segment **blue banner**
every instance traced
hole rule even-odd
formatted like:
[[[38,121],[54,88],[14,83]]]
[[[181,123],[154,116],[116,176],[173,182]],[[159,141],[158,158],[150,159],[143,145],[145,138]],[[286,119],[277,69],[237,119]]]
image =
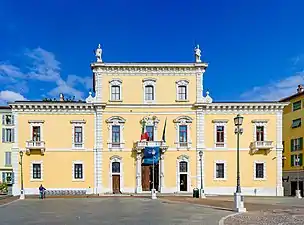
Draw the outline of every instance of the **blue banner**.
[[[160,148],[158,147],[145,147],[144,151],[143,164],[150,165],[152,165],[154,160],[154,164],[157,164],[159,161]],[[154,150],[155,151],[154,158],[152,152],[152,151]]]

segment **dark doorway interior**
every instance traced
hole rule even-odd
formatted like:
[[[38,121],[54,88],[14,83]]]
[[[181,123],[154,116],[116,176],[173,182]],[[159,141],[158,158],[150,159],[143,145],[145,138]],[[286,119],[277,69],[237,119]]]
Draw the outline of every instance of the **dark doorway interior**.
[[[291,181],[291,196],[295,196],[296,195],[297,185],[297,181]],[[299,188],[301,191],[301,196],[303,196],[303,181],[299,181]]]
[[[180,191],[188,191],[187,188],[187,174],[180,174]]]

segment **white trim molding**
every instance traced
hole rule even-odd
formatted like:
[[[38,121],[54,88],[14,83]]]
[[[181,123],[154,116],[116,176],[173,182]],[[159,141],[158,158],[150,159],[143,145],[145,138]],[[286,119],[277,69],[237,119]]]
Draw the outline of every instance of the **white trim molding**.
[[[80,182],[85,181],[85,169],[83,161],[77,160],[75,161],[73,161],[72,166],[72,181],[75,182]],[[74,174],[75,170],[75,164],[81,164],[82,166],[82,178],[79,179],[75,178]]]
[[[175,125],[176,133],[176,138],[175,143],[177,147],[177,149],[190,149],[192,144],[191,133],[191,125],[193,120],[191,117],[187,116],[180,116],[173,120],[173,121]],[[181,125],[183,125],[187,126],[187,141],[185,144],[187,145],[181,145],[181,143],[179,140],[179,129]]]
[[[227,161],[223,160],[215,160],[214,163],[214,173],[213,180],[223,181],[227,180]],[[217,167],[216,169],[217,164],[222,164],[224,165],[223,170],[224,168],[224,177],[222,178],[218,178],[216,177],[217,173]]]
[[[188,102],[189,100],[189,80],[183,79],[181,80],[176,81],[176,101],[179,102]],[[186,90],[185,89],[186,93],[184,94],[186,94],[186,98],[184,99],[180,99],[179,96],[179,87],[181,86],[185,86]]]
[[[283,110],[277,112],[276,119],[276,165],[276,188],[277,196],[282,196],[284,195],[284,191],[282,179],[283,173],[282,169],[283,151]]]
[[[212,123],[214,123],[214,148],[219,149],[227,148],[227,124],[229,120],[227,119],[219,119],[215,120],[212,120]],[[224,128],[224,142],[222,143],[218,143],[216,142],[217,134],[217,126],[223,126]]]
[[[69,122],[72,124],[72,149],[79,150],[79,149],[84,150],[85,148],[85,128],[84,130],[86,122],[85,120],[73,120]],[[82,143],[75,143],[75,127],[81,127],[82,129]],[[82,145],[80,146],[76,146],[76,144],[78,145]]]
[[[109,95],[110,93],[109,100],[112,102],[121,102],[122,100],[122,80],[118,78],[114,78],[110,81],[109,82]],[[119,99],[112,99],[112,86],[118,86],[119,88]]]
[[[187,191],[185,192],[191,192],[191,181],[190,164],[190,157],[187,155],[179,155],[181,156],[177,157],[176,164],[176,182],[177,188],[176,186],[177,192],[181,192],[180,189],[180,175],[182,174],[186,174],[187,176]],[[187,164],[187,172],[180,172],[180,162],[186,162]]]
[[[32,140],[33,134],[33,127],[40,127],[40,141],[44,141],[43,130],[43,125],[45,121],[43,120],[29,120],[28,122],[30,125],[30,139],[28,140],[34,141]]]
[[[142,117],[144,118],[140,120],[140,124],[143,125],[144,123],[145,127],[144,130],[146,133],[146,126],[153,126],[154,128],[154,140],[157,140],[157,135],[158,125],[160,121],[157,116],[153,116],[149,115],[144,117]]]
[[[109,133],[107,144],[108,144],[108,149],[111,150],[123,150],[124,148],[124,144],[125,144],[123,132],[124,131],[124,127],[126,120],[123,118],[119,116],[113,116],[109,118],[106,121]],[[113,145],[112,140],[112,127],[114,126],[119,126],[120,130],[120,143],[114,143],[120,145],[118,146]]]
[[[39,161],[31,161],[30,168],[30,181],[33,182],[38,182],[43,181],[44,174],[44,170],[43,161],[41,160]],[[33,176],[33,164],[40,164],[40,168],[41,178],[39,179],[34,179]]]
[[[268,120],[252,120],[253,128],[253,140],[256,141],[257,141],[256,131],[258,126],[265,127],[263,128],[264,130],[264,141],[267,141],[267,126]]]
[[[110,165],[109,171],[110,169],[109,178],[109,188],[110,192],[113,192],[113,182],[112,175],[119,175],[120,177],[120,192],[124,192],[124,178],[123,173],[124,175],[123,168],[123,162],[122,157],[121,157],[117,155],[114,155],[110,157]],[[112,170],[112,163],[114,163],[115,162],[119,162],[120,166],[120,172],[118,173],[113,173]]]
[[[253,172],[254,170],[253,176],[253,180],[258,181],[262,181],[267,180],[267,176],[266,163],[267,162],[263,161],[256,160],[255,162],[254,160],[253,167],[254,165]],[[256,164],[263,164],[263,173],[264,177],[262,178],[257,178],[256,175]]]
[[[142,80],[143,84],[143,102],[146,103],[155,103],[156,101],[156,79],[154,78],[145,78]],[[152,86],[153,88],[153,100],[146,100],[145,96],[146,92],[146,87],[148,86]]]

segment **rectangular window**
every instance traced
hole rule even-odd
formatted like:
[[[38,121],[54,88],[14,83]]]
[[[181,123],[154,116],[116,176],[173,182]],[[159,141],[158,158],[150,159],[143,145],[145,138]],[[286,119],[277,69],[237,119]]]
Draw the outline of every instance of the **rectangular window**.
[[[4,142],[10,143],[14,142],[14,129],[12,128],[2,128],[2,142],[3,142],[6,143]]]
[[[32,170],[33,174],[33,179],[41,179],[41,164],[34,163],[33,166],[33,172]]]
[[[154,126],[146,126],[146,131],[149,137],[149,141],[154,141]]]
[[[146,85],[148,86],[145,86],[145,100],[151,101],[154,100],[154,87],[150,85]]]
[[[257,126],[256,129],[256,141],[264,141],[264,126]]]
[[[115,101],[120,100],[120,86],[118,86],[114,85],[116,86],[111,86],[111,100]]]
[[[5,125],[14,125],[14,116],[12,115],[3,115],[2,120],[2,124]]]
[[[36,142],[41,141],[41,127],[39,126],[33,126],[32,129],[32,140]]]
[[[224,172],[225,168],[224,163],[216,163],[216,178],[224,179],[225,177],[225,170]]]
[[[186,145],[188,141],[187,129],[187,125],[179,125],[179,142],[181,146]]]
[[[12,165],[11,162],[11,152],[5,152],[5,166],[11,166]]]
[[[301,127],[301,118],[299,118],[292,121],[292,128],[296,128]]]
[[[224,126],[216,126],[216,147],[224,147],[224,135],[225,129],[224,131]]]
[[[74,129],[74,146],[77,147],[83,147],[83,130],[82,126],[75,126]]]
[[[120,147],[120,126],[114,125],[112,127],[112,147]]]
[[[178,100],[187,100],[187,87],[185,86],[178,86]]]
[[[264,163],[256,163],[255,166],[255,178],[260,179],[266,178],[264,176]]]
[[[295,151],[299,151],[303,149],[303,137],[300,138],[292,139],[291,140],[291,152]]]
[[[295,154],[291,155],[291,167],[293,167],[302,166],[303,164],[303,155],[302,153],[300,154]]]
[[[292,106],[293,111],[295,111],[301,109],[301,100],[298,101],[293,103]]]
[[[81,164],[74,164],[74,179],[83,179],[83,165]]]

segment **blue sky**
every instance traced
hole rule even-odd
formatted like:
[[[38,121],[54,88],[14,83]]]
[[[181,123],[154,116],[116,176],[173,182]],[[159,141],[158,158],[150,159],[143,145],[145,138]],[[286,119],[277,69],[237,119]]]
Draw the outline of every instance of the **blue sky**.
[[[210,64],[204,76],[204,90],[209,92],[215,101],[243,100],[277,100],[296,91],[296,86],[304,81],[303,69],[304,63],[304,16],[302,12],[304,2],[300,0],[287,1],[283,0],[255,0],[208,1],[204,0],[180,1],[147,1],[128,0],[96,1],[44,1],[38,0],[22,1],[0,0],[0,104],[10,101],[26,99],[38,100],[44,97],[57,97],[61,92],[83,98],[87,96],[92,84],[92,75],[89,64],[94,60],[93,49],[100,43],[103,49],[103,61],[108,62],[138,62],[143,61],[170,62],[193,61],[193,49],[196,42],[201,45],[202,59]]]

